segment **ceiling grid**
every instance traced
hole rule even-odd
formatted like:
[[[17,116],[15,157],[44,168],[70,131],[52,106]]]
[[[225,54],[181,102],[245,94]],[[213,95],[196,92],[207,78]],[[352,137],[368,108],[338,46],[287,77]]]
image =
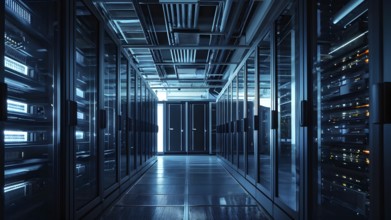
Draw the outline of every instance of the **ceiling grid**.
[[[256,11],[263,6],[264,1],[222,0],[135,0],[131,1],[117,0],[94,0],[94,4],[102,14],[109,21],[109,25],[117,35],[124,47],[129,51],[138,69],[155,93],[165,93],[168,100],[184,99],[189,100],[214,100],[226,83],[232,69],[236,68],[251,46],[243,44],[246,33],[246,28],[256,15]]]

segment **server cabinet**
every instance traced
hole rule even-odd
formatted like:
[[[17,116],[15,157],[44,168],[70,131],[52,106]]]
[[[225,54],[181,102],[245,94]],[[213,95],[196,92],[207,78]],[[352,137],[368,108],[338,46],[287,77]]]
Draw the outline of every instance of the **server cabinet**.
[[[222,112],[222,134],[221,138],[222,142],[221,149],[221,153],[222,157],[225,157],[226,149],[226,138],[225,140],[226,132],[226,116],[227,118],[226,111],[225,94],[225,92],[223,92],[223,93],[220,100],[221,104]]]
[[[138,74],[136,77],[136,115],[135,119],[136,127],[135,125],[136,143],[136,167],[139,167],[142,163],[142,143],[141,136],[142,138],[141,131],[141,111],[142,91],[141,87],[142,83],[141,78]]]
[[[220,141],[219,148],[219,155],[223,157],[224,155],[224,120],[225,114],[224,110],[223,97],[222,95],[221,97],[218,102],[219,102],[219,113],[220,111],[219,120],[220,124],[219,127],[219,143]]]
[[[144,159],[145,161],[148,160],[150,151],[150,147],[149,124],[148,126],[150,115],[150,92],[146,85],[145,89],[146,93],[145,100],[145,107],[144,114],[145,112],[144,124],[145,142],[145,152]]]
[[[1,31],[2,39],[1,53],[3,61],[0,76],[1,121],[3,121],[0,128],[1,138],[0,146],[2,154],[1,165],[4,169],[0,183],[3,188],[2,198],[4,209],[1,213],[1,218],[12,219],[34,218],[45,219],[55,218],[56,201],[55,197],[57,185],[55,169],[57,169],[58,161],[57,153],[58,149],[58,124],[55,115],[59,113],[58,104],[59,90],[57,82],[59,76],[56,72],[57,64],[57,46],[55,25],[58,20],[56,16],[58,9],[57,1],[33,1],[7,0],[2,3],[1,11],[2,17]]]
[[[245,156],[247,140],[244,125],[245,127],[245,119],[247,112],[244,110],[246,105],[245,101],[247,94],[246,96],[245,87],[245,81],[246,79],[245,70],[243,66],[238,73],[238,77],[237,75],[238,81],[238,118],[237,122],[238,132],[238,138],[237,142],[238,148],[238,168],[244,172],[245,170],[245,166],[246,160]]]
[[[221,136],[222,138],[222,120],[221,118],[223,114],[222,112],[221,103],[220,101],[217,101],[216,106],[216,155],[221,155],[222,143]]]
[[[277,18],[274,24],[275,76],[276,95],[274,100],[276,107],[277,114],[276,141],[276,164],[275,173],[276,177],[275,192],[275,197],[276,203],[283,207],[292,216],[297,218],[299,205],[299,189],[300,159],[300,151],[298,115],[298,94],[300,94],[300,83],[298,79],[300,75],[298,58],[298,20],[296,16],[297,10],[297,2],[293,1],[285,9]]]
[[[147,139],[149,142],[148,147],[149,145],[148,158],[148,159],[152,157],[153,153],[153,135],[152,131],[153,113],[154,108],[153,103],[153,94],[151,90],[149,90],[149,99],[148,103],[149,109],[148,120],[147,124],[148,128],[148,139]]]
[[[238,78],[237,76],[233,79],[232,84],[232,128],[232,148],[233,164],[235,164],[235,166],[238,166],[238,156],[239,158],[238,149],[238,125],[237,127],[238,115]]]
[[[256,179],[256,170],[257,168],[255,154],[255,144],[256,140],[254,138],[254,121],[256,102],[256,94],[255,85],[256,81],[255,70],[255,52],[252,52],[246,62],[247,80],[246,78],[247,98],[247,104],[246,108],[247,114],[247,129],[247,167],[246,171],[249,176],[254,180]]]
[[[261,41],[257,47],[258,53],[258,94],[259,98],[258,109],[258,160],[259,167],[258,172],[258,182],[269,197],[271,196],[272,178],[273,159],[272,148],[273,144],[271,126],[271,113],[273,100],[272,102],[272,66],[271,43],[271,37],[269,32]]]
[[[316,195],[314,218],[321,219],[339,218],[354,219],[368,219],[370,210],[370,179],[369,175],[370,163],[370,153],[369,140],[372,136],[369,132],[369,107],[371,103],[369,96],[369,82],[370,74],[377,74],[369,72],[369,54],[371,50],[368,46],[368,1],[338,1],[330,5],[330,1],[318,0],[315,7],[317,12],[316,16],[317,20],[315,29],[319,30],[314,37],[312,78],[314,119],[313,124],[313,143],[316,165],[313,171],[317,184],[312,194]]]
[[[137,157],[136,159],[137,152],[137,145],[136,120],[137,102],[136,104],[137,99],[136,95],[137,95],[136,89],[137,87],[136,80],[137,75],[135,70],[130,66],[129,84],[128,89],[129,98],[128,111],[128,134],[129,140],[128,138],[129,158],[129,168],[130,172],[134,171],[136,168]]]
[[[117,68],[118,62],[118,53],[116,44],[105,30],[103,37],[103,65],[102,69],[103,73],[101,83],[102,88],[101,93],[102,97],[99,99],[102,100],[101,106],[104,108],[100,110],[100,127],[103,131],[103,141],[99,142],[103,144],[103,167],[102,180],[103,190],[107,190],[117,182],[118,182],[118,176],[117,169],[118,171],[117,138],[117,80],[118,72]]]
[[[119,125],[118,124],[119,130],[119,143],[120,155],[119,159],[120,169],[120,178],[121,180],[127,176],[128,176],[130,172],[129,167],[129,163],[131,163],[132,159],[130,156],[130,148],[127,146],[130,145],[130,141],[128,130],[129,125],[128,124],[128,118],[129,116],[128,111],[128,107],[129,109],[131,104],[129,101],[129,85],[130,87],[129,78],[129,74],[128,61],[125,56],[122,52],[120,55],[120,64],[119,87],[119,115],[118,119]]]
[[[210,103],[209,104],[209,145],[209,154],[214,154],[216,153],[216,149],[217,143],[216,145],[217,139],[217,113],[218,115],[217,104],[212,102]]]
[[[204,152],[204,153],[208,151],[208,114],[207,110],[208,105],[205,103],[190,103],[189,120],[190,120],[189,125],[190,126],[188,130],[189,132],[189,152]]]
[[[146,145],[146,149],[145,156],[146,160],[148,160],[150,156],[151,148],[151,138],[149,129],[150,115],[151,117],[150,111],[151,113],[151,107],[150,102],[151,94],[148,88],[146,87],[146,106],[145,129],[145,135],[146,135],[145,139]]]
[[[147,115],[147,106],[146,102],[147,98],[147,91],[146,86],[142,80],[141,85],[141,119],[140,117],[141,123],[141,146],[142,150],[141,153],[141,157],[142,165],[146,160],[146,154],[147,150],[146,139],[146,129],[145,123]]]
[[[390,42],[391,34],[391,29],[389,22],[391,19],[389,11],[391,5],[391,1],[381,0],[377,1],[366,1],[368,5],[369,21],[369,38],[370,60],[369,64],[370,82],[370,136],[369,140],[370,158],[370,219],[391,219],[391,190],[389,186],[391,185],[391,175],[388,174],[391,167],[391,160],[390,162],[391,153],[390,149],[391,143],[391,106],[389,94],[391,94],[391,65],[390,61],[391,53],[391,46]]]
[[[71,210],[80,213],[86,209],[87,205],[97,199],[99,195],[98,180],[99,169],[98,160],[98,126],[97,122],[98,114],[98,92],[99,82],[98,84],[99,69],[98,65],[99,61],[99,22],[92,13],[82,1],[75,1],[74,10],[74,33],[73,37],[74,41],[73,55],[74,59],[74,67],[73,71],[74,75],[70,80],[74,87],[70,86],[73,101],[69,101],[68,109],[70,116],[68,124],[75,128],[73,130],[73,141],[70,141],[74,148],[72,152],[74,170],[72,180],[73,187],[71,187],[73,198],[71,202]],[[74,117],[76,111],[76,120]]]
[[[154,114],[155,129],[154,140],[155,138],[154,147],[154,155],[155,157],[158,153],[158,135],[159,129],[163,129],[161,128],[159,128],[158,115],[159,114],[158,111],[158,100],[156,96],[154,98],[154,109],[155,113]]]
[[[225,115],[226,113],[225,120],[225,158],[230,161],[231,159],[231,153],[230,155],[231,149],[231,138],[230,125],[231,117],[230,98],[230,87],[228,87],[225,93]]]
[[[232,84],[230,84],[227,89],[227,111],[228,115],[227,120],[227,158],[232,164],[233,159],[232,150],[232,141],[233,135],[232,128],[233,130],[232,121],[233,116],[232,105]]]
[[[185,152],[186,150],[184,146],[184,130],[183,113],[184,115],[183,105],[178,103],[179,104],[173,104],[169,103],[171,104],[167,104],[167,117],[168,121],[167,126],[168,127],[167,131],[167,147],[166,152]]]

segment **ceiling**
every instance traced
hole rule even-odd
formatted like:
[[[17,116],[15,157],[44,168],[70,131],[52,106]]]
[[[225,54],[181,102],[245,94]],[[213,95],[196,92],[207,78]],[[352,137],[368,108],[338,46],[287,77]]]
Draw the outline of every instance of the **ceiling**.
[[[149,85],[161,100],[214,100],[226,83],[230,75],[236,68],[248,51],[255,37],[262,20],[268,9],[271,0],[150,0],[93,0],[94,4],[120,40],[123,46],[128,52],[137,68]]]

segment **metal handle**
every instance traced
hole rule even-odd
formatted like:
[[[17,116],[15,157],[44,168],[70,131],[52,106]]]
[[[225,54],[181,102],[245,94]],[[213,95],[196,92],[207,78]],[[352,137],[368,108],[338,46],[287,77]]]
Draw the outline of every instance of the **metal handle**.
[[[193,132],[194,131],[198,130],[196,128],[192,128]]]
[[[121,131],[122,129],[122,116],[120,115],[118,115],[118,130]]]
[[[169,128],[170,131],[173,131],[175,129],[173,128]]]
[[[0,121],[6,121],[7,119],[7,98],[8,94],[7,84],[3,83],[0,83],[0,116]]]
[[[384,83],[380,83],[373,85],[371,99],[372,97],[375,101],[373,103],[373,109],[375,109],[376,110],[372,113],[373,117],[373,123],[378,124],[391,124],[391,103],[390,99],[388,95],[391,94],[391,82],[382,82]]]
[[[254,125],[252,126],[254,126],[254,130],[258,131],[259,129],[259,116],[257,115],[256,114],[253,118],[254,122],[253,120]]]
[[[68,115],[67,113],[68,119],[68,125],[71,126],[77,126],[77,103],[74,101],[67,100],[67,109]]]
[[[271,113],[271,129],[277,129],[278,127],[278,112],[276,110],[272,110]]]
[[[309,122],[308,123],[309,119],[308,121],[309,113],[308,102],[306,100],[302,100],[301,103],[301,116],[300,125],[301,127],[305,127],[308,126]]]
[[[100,115],[100,121],[101,129],[106,129],[107,125],[107,111],[103,109],[102,109],[99,111]]]

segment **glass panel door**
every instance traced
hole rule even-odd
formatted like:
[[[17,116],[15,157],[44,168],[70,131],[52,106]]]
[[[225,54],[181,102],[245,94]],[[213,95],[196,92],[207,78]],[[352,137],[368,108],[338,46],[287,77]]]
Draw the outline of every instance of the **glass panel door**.
[[[76,209],[80,208],[98,196],[98,190],[97,179],[98,174],[97,151],[97,126],[96,122],[97,114],[97,103],[98,99],[97,95],[98,79],[97,81],[98,71],[98,51],[97,47],[98,43],[98,22],[88,9],[81,1],[76,1],[76,8],[75,31],[75,63],[74,98],[77,103],[77,125],[75,128],[75,157],[74,196]]]
[[[224,147],[224,156],[228,161],[229,157],[229,125],[228,127],[230,118],[229,115],[229,101],[228,88],[227,88],[224,93],[224,99],[225,117],[225,137],[224,142],[225,140]]]
[[[227,97],[228,115],[228,119],[227,121],[228,125],[228,129],[227,138],[228,136],[227,143],[227,152],[228,160],[232,163],[232,125],[232,88],[232,84],[230,84],[227,89]]]
[[[245,100],[245,78],[244,69],[244,65],[240,70],[237,77],[238,79],[238,120],[239,125],[238,140],[238,155],[239,153],[238,162],[238,168],[242,170],[243,171],[245,171],[245,151],[246,143],[244,130],[243,125],[243,120],[245,116],[244,108]]]
[[[141,102],[142,98],[140,97],[142,96],[141,89],[141,78],[140,76],[135,74],[136,76],[136,99],[135,97],[136,103],[136,108],[135,127],[136,143],[136,167],[139,167],[141,164],[141,127]]]
[[[249,176],[251,176],[255,181],[257,169],[256,165],[254,152],[255,148],[254,143],[254,114],[255,92],[255,52],[253,52],[248,59],[246,63],[247,73],[247,117],[248,121],[247,142],[247,155],[248,169],[247,171]]]
[[[36,1],[6,0],[1,2],[5,10],[4,33],[0,33],[4,36],[4,55],[3,59],[4,69],[0,77],[8,87],[7,92],[1,93],[2,99],[6,100],[7,117],[4,124],[3,139],[0,147],[4,149],[4,164],[0,164],[4,170],[4,214],[0,214],[7,219],[47,219],[54,218],[54,197],[56,185],[54,171],[57,161],[54,154],[56,147],[54,137],[56,124],[54,118],[54,112],[57,108],[57,102],[55,98],[55,92],[59,89],[54,82],[56,80],[54,58],[56,54],[54,50],[53,27],[56,22],[53,14],[56,10],[56,1]]]
[[[141,96],[141,147],[142,151],[141,158],[142,164],[144,164],[146,157],[146,148],[147,150],[146,142],[145,122],[146,120],[146,95],[147,97],[146,91],[146,87],[144,81],[141,81],[141,91],[142,89]]]
[[[271,188],[271,178],[272,180],[271,171],[272,166],[271,153],[271,125],[270,127],[271,120],[270,116],[272,104],[271,93],[272,84],[271,81],[271,49],[270,34],[267,34],[264,38],[260,43],[258,47],[258,51],[259,89],[259,100],[258,115],[259,119],[258,144],[259,176],[259,183],[263,186],[268,190],[272,189]]]
[[[299,86],[295,79],[296,74],[295,55],[295,19],[294,15],[295,11],[293,5],[290,5],[278,18],[276,22],[276,62],[277,88],[278,131],[277,144],[277,155],[278,171],[277,175],[278,181],[277,196],[287,205],[294,210],[297,210],[298,190],[298,171],[299,167],[297,139],[296,104],[296,93],[295,88]]]
[[[317,215],[313,218],[322,219],[342,218],[347,219],[369,219],[369,153],[369,73],[368,22],[368,1],[349,1],[345,0],[336,1],[332,4],[324,0],[317,0],[317,37],[316,52],[313,58],[315,62],[313,71],[314,105],[317,120],[314,126],[314,145],[317,149],[317,161],[316,180],[319,184],[316,189]]]
[[[136,156],[136,133],[136,128],[135,124],[136,122],[135,118],[136,114],[136,87],[137,89],[136,82],[136,71],[130,66],[129,65],[130,71],[130,83],[128,87],[128,93],[130,97],[129,98],[130,102],[128,106],[129,110],[128,114],[129,126],[129,133],[128,146],[130,150],[129,151],[129,170],[131,171],[135,170],[136,162],[137,161]]]
[[[121,107],[120,112],[121,118],[120,126],[121,124],[120,133],[120,137],[121,143],[120,141],[121,159],[120,161],[121,165],[121,171],[120,173],[121,179],[129,174],[128,166],[129,167],[128,146],[128,130],[127,132],[128,124],[128,104],[129,106],[128,99],[128,61],[126,57],[121,53],[120,76],[120,105]]]
[[[104,108],[106,116],[106,127],[103,132],[104,132],[104,150],[103,173],[103,188],[107,189],[117,181],[117,141],[116,137],[117,99],[116,100],[117,92],[117,49],[116,45],[109,35],[105,31],[104,38],[104,66],[103,81],[104,85],[103,92],[103,96]]]
[[[237,135],[237,125],[236,127],[237,121],[237,78],[236,76],[232,81],[232,122],[233,127],[232,140],[232,148],[233,160],[233,164],[236,166],[238,166],[238,154]]]

